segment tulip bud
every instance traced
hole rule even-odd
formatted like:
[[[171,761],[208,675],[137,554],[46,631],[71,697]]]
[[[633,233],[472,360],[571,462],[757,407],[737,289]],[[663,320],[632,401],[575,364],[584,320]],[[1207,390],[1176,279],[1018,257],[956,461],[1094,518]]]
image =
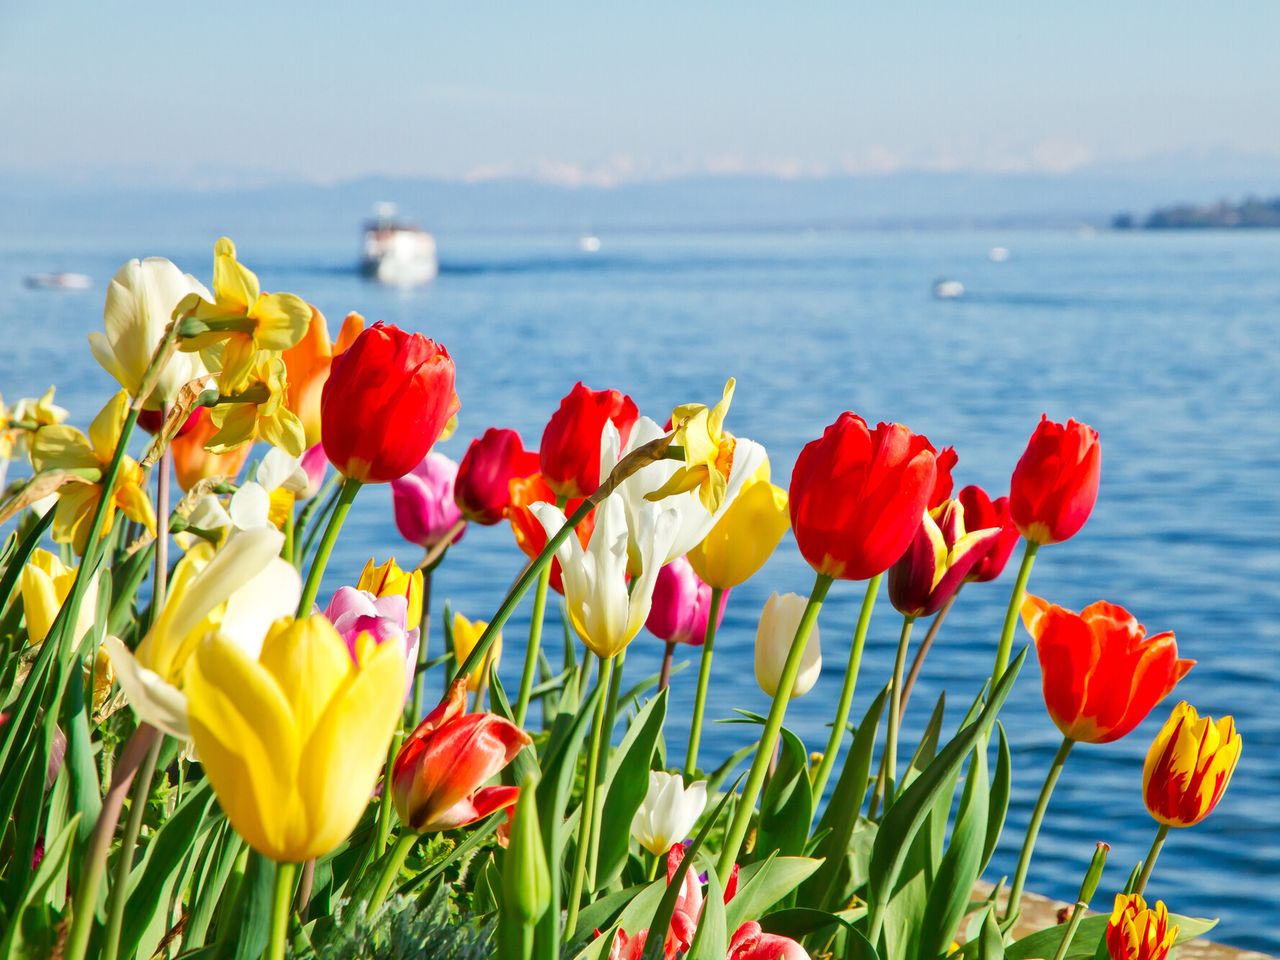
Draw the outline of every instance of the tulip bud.
[[[443,454],[431,452],[412,471],[391,482],[396,525],[402,536],[408,541],[428,550],[434,548],[453,533],[452,542],[456,544],[462,537],[466,528],[460,527],[454,532],[462,518],[454,499],[454,483],[459,466]]]
[[[509,912],[522,924],[533,925],[547,912],[551,901],[551,880],[537,814],[534,779],[530,775],[522,783],[512,820],[507,851],[503,862],[502,877],[503,913]]]
[[[33,644],[42,643],[47,637],[57,616],[70,593],[78,572],[78,567],[67,568],[55,554],[38,547],[32,552],[20,574],[20,587],[29,640]],[[94,624],[96,617],[98,577],[96,572],[86,589],[79,612],[73,638],[78,641]]]
[[[1152,744],[1144,764],[1143,779],[1144,801],[1152,817],[1162,824],[1173,827],[1188,827],[1200,822],[1211,813],[1223,796],[1239,759],[1242,743],[1231,716],[1224,717],[1215,723],[1210,716],[1199,717],[1195,708],[1184,701],[1178,704]]]
[[[1099,487],[1101,453],[1097,432],[1087,425],[1070,420],[1064,425],[1048,420],[1047,415],[1042,417],[1012,475],[1009,505],[1013,521],[1027,540],[1040,545],[1062,542],[1072,537],[1084,526],[1095,504]]]
[[[367,562],[356,585],[359,590],[367,591],[375,597],[402,596],[407,599],[407,610],[406,629],[415,631],[420,625],[422,612],[423,576],[421,570],[403,571],[393,558],[378,566],[371,559]]]
[[[455,501],[463,516],[470,521],[485,525],[494,525],[502,520],[511,504],[510,483],[514,479],[532,476],[539,471],[538,453],[524,449],[520,436],[515,430],[490,428],[481,437],[472,441],[459,465],[453,488]]]
[[[545,428],[539,450],[540,469],[544,480],[557,495],[572,498],[588,496],[598,488],[600,481],[601,439],[606,420],[611,421],[618,430],[621,443],[625,443],[638,417],[638,409],[631,398],[616,390],[594,391],[579,381],[562,401]]]
[[[767,460],[757,473],[746,481],[737,497],[732,501],[704,539],[688,553],[689,561],[700,578],[712,586],[726,589],[743,583],[758,572],[772,554],[790,526],[787,492],[769,482],[769,468]]]
[[[335,357],[321,399],[322,443],[331,463],[346,477],[365,483],[388,482],[403,476],[422,461],[460,405],[454,389],[455,365],[444,347],[418,334],[410,334],[379,322],[361,333],[347,350]]]
[[[759,687],[771,697],[776,694],[783,669],[807,604],[806,598],[794,593],[780,595],[774,592],[765,604],[758,627],[755,648],[755,673]],[[819,630],[816,622],[809,635],[795,682],[791,692],[791,698],[802,696],[814,686],[821,672],[821,656]]]
[[[1102,842],[1098,842],[1089,867],[1084,878],[1077,900],[1087,907],[1095,893],[1100,882],[1110,848],[1109,844]]]
[[[649,615],[645,626],[657,637],[668,642],[700,646],[704,643],[710,612],[712,588],[701,580],[685,558],[678,558],[662,568],[657,576]],[[717,617],[717,629],[723,620],[728,592],[722,594]]]
[[[1113,911],[1106,928],[1105,941],[1111,960],[1165,960],[1175,941],[1179,929],[1177,925],[1169,926],[1167,910],[1163,902],[1157,902],[1155,909],[1148,909],[1141,895],[1121,895],[1116,897]]]
[[[631,823],[631,833],[644,849],[657,857],[690,836],[707,803],[707,781],[698,780],[685,789],[682,776],[661,771],[650,771],[647,792]]]
[[[939,506],[923,515],[923,521],[905,553],[888,571],[889,596],[894,607],[905,616],[924,617],[937,613],[962,585],[970,572],[995,545],[1000,532],[998,528],[967,531],[963,505],[957,500],[944,500]]]

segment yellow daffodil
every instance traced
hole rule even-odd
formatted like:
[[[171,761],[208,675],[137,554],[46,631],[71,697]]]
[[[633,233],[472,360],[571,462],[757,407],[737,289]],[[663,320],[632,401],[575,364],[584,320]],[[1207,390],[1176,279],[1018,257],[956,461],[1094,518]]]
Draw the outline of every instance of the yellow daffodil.
[[[489,625],[487,621],[469,621],[460,613],[455,613],[452,628],[452,635],[454,655],[457,663],[461,664],[469,657],[481,636]],[[468,689],[474,693],[480,688],[483,679],[487,673],[486,663],[482,662],[467,677]],[[502,651],[502,636],[499,632],[489,649],[486,660],[487,664],[496,665],[500,663]]]
[[[140,720],[181,739],[189,737],[187,701],[182,689],[185,667],[202,638],[215,631],[227,642],[239,645],[249,657],[256,657],[270,623],[295,611],[302,590],[299,575],[292,565],[278,557],[285,538],[278,530],[266,527],[232,534],[218,551],[204,541],[191,547],[174,568],[164,606],[135,652],[117,638],[108,636],[105,644],[128,702]]]
[[[789,527],[788,497],[786,491],[770,483],[770,464],[766,461],[744,484],[741,490],[730,503],[702,542],[688,552],[688,559],[698,576],[712,587],[726,589],[740,585],[755,574],[770,557]]]
[[[38,547],[32,553],[22,571],[20,578],[20,588],[30,643],[41,644],[47,637],[54,621],[70,592],[78,571],[78,567],[68,568],[55,554]],[[74,638],[79,641],[95,622],[98,578],[95,574],[87,587],[80,607]]]
[[[295,457],[301,455],[305,448],[305,432],[301,421],[286,405],[286,370],[282,359],[261,353],[242,383],[243,389],[236,393],[224,395],[227,399],[213,407],[210,412],[212,423],[219,429],[206,444],[206,449],[215,454],[223,454],[259,439],[284,450]]]
[[[27,452],[33,433],[42,427],[63,423],[69,412],[53,402],[55,388],[51,386],[41,398],[22,398],[13,408],[8,407],[0,395],[0,463],[10,460]]]
[[[687,404],[676,407],[672,415],[675,438],[673,443],[684,450],[684,466],[675,472],[661,488],[647,495],[647,499],[656,501],[675,494],[696,490],[708,513],[715,513],[724,501],[735,454],[735,438],[722,427],[734,393],[735,380],[731,377],[726,383],[721,401],[713,409],[701,404]]]
[[[305,334],[312,315],[311,307],[299,297],[286,293],[263,294],[257,276],[237,260],[235,247],[230,239],[223,237],[215,245],[212,303],[197,293],[189,294],[178,306],[175,314],[199,321],[197,332],[180,340],[180,349],[185,352],[204,351],[206,363],[219,371],[219,387],[225,393],[237,392],[248,383],[262,351],[278,353],[296,345]]]
[[[165,258],[131,259],[119,269],[109,284],[104,311],[105,333],[96,331],[88,334],[91,351],[98,362],[131,396],[136,398],[156,350],[172,320],[175,308],[187,297],[208,298],[210,294],[201,283]],[[174,400],[184,385],[208,373],[198,354],[169,356],[144,404],[147,409],[158,409]]]
[[[351,833],[368,805],[394,731],[401,719],[405,682],[405,653],[401,639],[378,643],[366,634],[359,639],[354,660],[342,638],[321,614],[297,620],[282,620],[271,628],[256,659],[215,632],[199,645],[185,678],[193,743],[222,807],[233,827],[258,852],[278,862],[299,862],[328,854]]]
[[[112,398],[90,425],[88,436],[68,425],[41,426],[32,443],[32,462],[37,472],[56,471],[75,471],[83,482],[71,482],[59,487],[52,536],[56,542],[71,543],[77,553],[83,555],[88,544],[89,530],[102,493],[100,478],[110,464],[121,436],[129,405],[129,395],[123,389]],[[156,531],[156,516],[144,487],[145,474],[137,462],[126,456],[122,460],[108,503],[101,534],[105,537],[112,528],[116,508],[122,510],[127,517],[142,524],[153,536]]]
[[[358,589],[368,592],[376,598],[395,595],[406,597],[408,602],[406,630],[411,631],[420,626],[422,610],[423,576],[421,571],[416,569],[407,573],[400,568],[393,557],[381,565],[375,565],[372,559],[367,562],[356,585]]]

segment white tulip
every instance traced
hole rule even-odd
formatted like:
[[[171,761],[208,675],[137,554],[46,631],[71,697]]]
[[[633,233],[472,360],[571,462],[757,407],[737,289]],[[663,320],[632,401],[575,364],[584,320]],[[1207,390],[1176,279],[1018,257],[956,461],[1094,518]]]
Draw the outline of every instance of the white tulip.
[[[104,311],[105,332],[90,332],[89,341],[94,358],[135,398],[155,351],[178,303],[189,294],[196,293],[207,300],[213,299],[201,283],[164,258],[131,259],[119,269],[109,284]],[[173,401],[184,384],[208,373],[199,353],[174,352],[167,360],[145,405],[152,410]]]
[[[650,771],[647,794],[632,820],[631,833],[644,849],[656,856],[664,855],[671,846],[688,838],[707,804],[707,780],[696,781],[685,789],[681,775],[658,771]]]
[[[805,597],[794,593],[780,595],[773,592],[765,605],[758,626],[755,649],[755,673],[759,687],[771,697],[776,694],[786,660],[808,601]],[[814,686],[820,674],[822,665],[818,625],[815,623],[806,643],[797,677],[790,696],[794,698],[804,695]]]

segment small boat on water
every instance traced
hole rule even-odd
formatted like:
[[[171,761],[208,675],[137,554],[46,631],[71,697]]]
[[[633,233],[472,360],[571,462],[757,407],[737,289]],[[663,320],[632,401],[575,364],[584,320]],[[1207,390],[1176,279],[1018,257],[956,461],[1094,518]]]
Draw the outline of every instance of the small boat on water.
[[[1008,248],[1003,246],[992,246],[988,252],[988,257],[991,262],[998,263],[1006,262],[1009,258],[1010,252]]]
[[[399,218],[394,204],[381,203],[376,206],[376,217],[365,224],[361,269],[365,275],[382,283],[406,286],[422,284],[434,278],[438,272],[437,250],[434,236],[415,224]]]
[[[25,285],[32,289],[59,290],[85,290],[91,288],[91,278],[85,274],[70,272],[53,272],[29,275],[25,279]]]
[[[933,298],[943,300],[958,299],[964,296],[965,292],[964,284],[956,279],[939,278],[933,285]]]
[[[584,234],[579,237],[578,245],[581,252],[593,254],[599,252],[602,246],[600,238],[593,234]]]

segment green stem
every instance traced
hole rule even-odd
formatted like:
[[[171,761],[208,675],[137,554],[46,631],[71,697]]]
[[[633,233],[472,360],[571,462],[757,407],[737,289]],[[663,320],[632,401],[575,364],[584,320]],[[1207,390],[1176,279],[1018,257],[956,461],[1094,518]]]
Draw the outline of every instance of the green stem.
[[[379,876],[378,882],[367,908],[368,914],[372,915],[381,906],[404,865],[410,851],[420,836],[406,829],[398,839]]]
[[[1002,676],[1008,666],[1014,634],[1032,567],[1040,545],[1028,540],[1026,542],[1020,566],[1011,595],[1002,629],[992,676],[992,686]]]
[[[896,773],[899,732],[901,720],[901,691],[905,669],[905,661],[915,617],[907,615],[903,619],[893,672],[885,752],[885,809],[887,813],[898,788]]]
[[[1019,906],[1033,852],[1044,817],[1052,794],[1067,758],[1076,741],[1065,736],[1051,764],[1030,819],[1011,888],[1005,912],[1005,920],[1014,916]]]
[[[812,791],[816,807],[821,800],[827,781],[834,766],[846,729],[860,670],[860,664],[874,606],[883,575],[877,574],[868,581],[862,602],[839,700],[826,748],[814,775]]]
[[[699,672],[690,730],[685,769],[687,779],[692,779],[696,771],[714,647],[723,592],[721,588],[713,587],[712,590],[704,641],[701,652]]]
[[[422,718],[422,703],[425,693],[425,675],[428,658],[428,643],[430,623],[430,611],[433,568],[423,570],[423,582],[419,613],[419,638],[408,722],[410,728],[416,727]]]
[[[535,583],[544,567],[549,565],[557,549],[609,491],[603,485],[597,493],[585,499],[556,534],[548,539],[547,543],[537,557],[530,561],[504,598],[489,624],[464,662],[457,665],[452,675],[454,679],[466,675],[482,662],[492,644],[523,597]]]
[[[108,924],[103,953],[104,960],[116,960],[127,898],[129,876],[132,870],[134,854],[163,737],[156,737],[153,742],[134,781],[129,815],[118,852],[115,870],[108,896]]]
[[[625,649],[615,655],[609,683],[607,703],[604,718],[603,734],[600,741],[599,754],[597,761],[597,782],[596,786],[597,798],[601,796],[607,773],[607,764],[612,738],[626,657]],[[598,801],[593,808],[592,840],[589,846],[589,857],[586,876],[591,877],[594,888],[598,856],[598,847],[602,833],[603,803]]]
[[[607,692],[598,698],[593,724],[584,783],[584,796],[580,810],[577,846],[569,896],[567,903],[567,915],[565,929],[566,937],[571,937],[575,930],[584,883],[593,823],[599,755],[607,705]],[[601,658],[597,682],[598,687],[606,691],[611,679],[613,658]]]
[[[266,960],[283,960],[285,953],[289,915],[294,892],[293,888],[298,864],[286,862],[276,863],[276,870],[272,898],[271,922]]]
[[[1143,894],[1154,867],[1156,861],[1170,829],[1169,824],[1160,824],[1147,855],[1143,862],[1142,868],[1135,886],[1133,893],[1139,895]]]
[[[816,622],[824,599],[832,583],[832,578],[818,573],[807,605],[799,623],[784,665],[778,684],[742,794],[727,832],[717,867],[718,876],[729,876],[746,835],[754,809],[778,741],[783,720],[810,634]]]
[[[296,615],[302,617],[310,615],[326,568],[339,532],[354,500],[362,485],[360,481],[348,477],[343,480],[334,509],[318,545],[317,551],[308,575]]]
[[[538,577],[530,624],[529,634],[515,714],[515,724],[523,728],[525,721],[538,662],[538,654],[540,650],[551,571],[551,564],[547,563],[542,568]]]
[[[378,813],[376,837],[371,859],[376,860],[384,852],[390,832],[393,805],[392,778],[394,763],[403,741],[403,730],[398,729],[393,737],[388,750]]]
[[[924,661],[940,630],[941,626],[959,595],[959,588],[945,603],[934,617],[924,638],[915,655],[903,685],[901,703],[901,709],[904,713],[916,681],[921,671]]]

